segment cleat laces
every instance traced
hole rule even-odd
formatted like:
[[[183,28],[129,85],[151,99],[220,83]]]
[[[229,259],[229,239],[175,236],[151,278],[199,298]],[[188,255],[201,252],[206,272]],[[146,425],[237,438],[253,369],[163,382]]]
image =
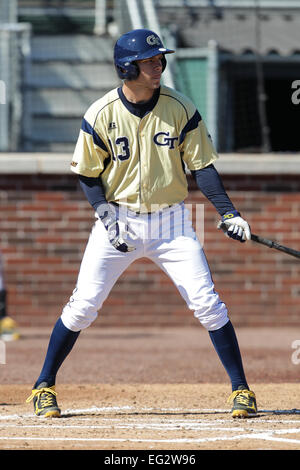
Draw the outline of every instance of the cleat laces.
[[[246,389],[244,390],[237,390],[233,392],[232,393],[228,399],[228,402],[233,402],[235,399],[237,403],[242,405],[245,406],[249,406],[250,404],[251,398],[255,398],[255,394],[251,391]]]
[[[40,399],[40,404],[41,408],[43,408],[53,406],[57,406],[56,402],[56,398],[57,392],[51,388],[47,387],[44,388],[32,390],[32,394],[27,398],[26,403],[28,403],[35,398]]]

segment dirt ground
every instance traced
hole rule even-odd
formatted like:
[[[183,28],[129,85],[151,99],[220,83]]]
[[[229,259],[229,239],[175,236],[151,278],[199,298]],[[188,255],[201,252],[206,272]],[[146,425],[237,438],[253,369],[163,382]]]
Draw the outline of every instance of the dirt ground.
[[[258,404],[258,417],[246,420],[232,420],[230,413],[230,404],[226,402],[231,391],[229,380],[214,350],[207,333],[202,327],[176,328],[103,328],[91,326],[88,330],[82,332],[73,350],[59,371],[57,382],[58,402],[62,410],[61,419],[47,419],[34,417],[32,405],[24,403],[40,371],[48,343],[50,328],[23,328],[21,340],[5,344],[5,364],[0,364],[0,450],[102,450],[114,452],[143,450],[148,452],[173,450],[180,451],[181,458],[191,458],[183,451],[220,450],[300,450],[300,331],[294,328],[236,328],[249,385],[256,393]]]

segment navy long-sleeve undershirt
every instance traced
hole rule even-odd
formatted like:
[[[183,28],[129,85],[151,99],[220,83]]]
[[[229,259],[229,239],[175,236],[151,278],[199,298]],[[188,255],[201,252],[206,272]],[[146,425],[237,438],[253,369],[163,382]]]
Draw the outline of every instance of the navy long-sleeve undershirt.
[[[99,205],[107,202],[105,195],[105,193],[101,179],[101,177],[86,177],[79,174],[79,179],[80,185],[87,199],[96,212],[96,210]]]
[[[203,169],[191,171],[191,173],[198,187],[205,196],[214,206],[218,212],[222,216],[227,212],[235,209],[233,204],[227,194],[220,176],[213,164],[211,164]]]
[[[221,216],[227,212],[235,209],[224,188],[222,181],[215,167],[212,164],[200,170],[191,171],[192,175],[195,180],[198,187],[205,196],[214,206]],[[101,177],[96,178],[79,175],[79,179],[81,187],[87,199],[93,208],[96,210],[99,205],[107,202],[104,189],[101,181]]]

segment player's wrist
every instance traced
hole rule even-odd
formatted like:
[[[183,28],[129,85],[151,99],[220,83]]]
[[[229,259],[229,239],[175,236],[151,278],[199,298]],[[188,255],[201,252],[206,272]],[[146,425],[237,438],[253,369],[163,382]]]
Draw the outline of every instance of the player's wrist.
[[[221,223],[219,224],[219,228],[223,228],[224,232],[231,238],[244,242],[251,239],[251,230],[249,225],[247,221],[242,218],[240,214],[237,210],[232,210],[234,211],[229,211],[225,213],[222,217]]]
[[[233,209],[235,210],[228,211],[224,214],[222,216],[222,222],[226,222],[231,220],[229,219],[232,219],[236,217],[241,217],[240,213],[237,210]]]
[[[124,236],[128,234],[126,229],[120,228],[120,223],[117,216],[116,212],[114,208],[111,204],[107,203],[102,203],[96,208],[96,212],[98,215],[104,226],[107,231],[109,242],[119,251],[124,252],[134,251],[135,247],[131,245],[131,244],[124,240]]]
[[[109,203],[106,202],[101,204],[96,208],[96,212],[100,219],[104,224],[107,229],[109,226],[117,221],[116,213]]]

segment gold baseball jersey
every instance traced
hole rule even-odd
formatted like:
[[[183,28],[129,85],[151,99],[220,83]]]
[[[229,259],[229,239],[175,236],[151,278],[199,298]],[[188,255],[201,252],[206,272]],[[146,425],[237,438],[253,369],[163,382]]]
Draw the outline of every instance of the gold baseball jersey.
[[[71,171],[87,177],[101,177],[107,201],[128,206],[127,208],[136,212],[153,212],[156,208],[172,205],[183,201],[188,196],[188,187],[185,171],[185,166],[190,170],[202,169],[215,161],[218,157],[201,116],[192,102],[176,90],[161,85],[158,99],[153,109],[141,118],[131,112],[121,99],[117,88],[111,91],[91,105],[84,116],[71,164]]]

